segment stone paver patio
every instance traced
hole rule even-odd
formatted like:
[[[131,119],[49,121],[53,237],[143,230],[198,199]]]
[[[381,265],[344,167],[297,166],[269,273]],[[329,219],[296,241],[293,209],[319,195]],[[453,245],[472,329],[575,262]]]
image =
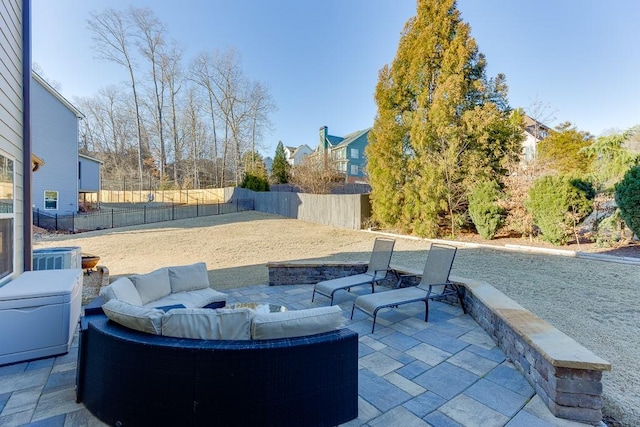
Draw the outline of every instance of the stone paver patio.
[[[430,304],[429,323],[424,323],[423,303],[409,304],[398,309],[380,311],[375,333],[371,333],[371,318],[356,310],[353,320],[349,320],[353,298],[360,292],[366,292],[366,286],[352,293],[338,292],[335,302],[342,308],[349,328],[359,333],[359,417],[343,426],[506,426],[510,427],[565,426],[581,426],[585,425],[554,417],[524,378],[505,357],[489,336],[470,316],[462,314],[460,307],[434,302]],[[81,405],[75,402],[75,376],[77,342],[70,353],[62,356],[0,367],[0,426],[69,426],[104,425]],[[226,290],[230,297],[228,303],[243,302],[270,302],[284,305],[291,310],[327,305],[329,300],[319,296],[311,303],[312,285],[280,286],[258,285]]]

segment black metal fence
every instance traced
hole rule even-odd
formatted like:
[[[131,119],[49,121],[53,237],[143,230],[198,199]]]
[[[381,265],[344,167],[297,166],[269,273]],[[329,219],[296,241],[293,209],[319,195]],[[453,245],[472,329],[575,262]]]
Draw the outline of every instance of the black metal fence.
[[[112,228],[198,217],[240,212],[255,209],[254,199],[236,199],[226,203],[218,203],[187,205],[173,204],[160,206],[149,204],[139,207],[117,208],[104,208],[94,212],[65,215],[51,215],[38,209],[33,211],[33,224],[50,231],[60,231],[73,233]]]

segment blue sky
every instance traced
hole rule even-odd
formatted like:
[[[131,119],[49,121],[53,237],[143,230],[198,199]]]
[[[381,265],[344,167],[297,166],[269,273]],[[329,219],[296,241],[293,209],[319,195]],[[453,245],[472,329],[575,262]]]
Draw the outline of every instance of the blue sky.
[[[278,140],[291,147],[306,143],[315,149],[319,127],[327,125],[331,134],[342,136],[371,126],[376,112],[373,96],[379,69],[393,60],[404,23],[416,13],[414,0],[184,0],[179,2],[174,0],[32,0],[32,60],[42,68],[45,78],[59,82],[62,94],[69,99],[94,95],[101,87],[127,80],[123,69],[93,57],[91,36],[86,24],[90,10],[100,11],[106,8],[149,7],[168,26],[169,35],[187,48],[187,59],[205,50],[233,48],[241,54],[243,71],[251,79],[266,84],[278,108],[272,117],[274,129],[265,139],[264,155],[273,156]],[[536,100],[549,106],[547,110],[556,118],[547,125],[568,121],[596,136],[612,128],[623,130],[640,123],[640,32],[636,21],[640,13],[640,2],[625,0],[542,0],[535,2],[504,0],[458,0],[458,7],[487,59],[489,76],[504,72],[510,89],[509,101],[512,107],[529,108]]]

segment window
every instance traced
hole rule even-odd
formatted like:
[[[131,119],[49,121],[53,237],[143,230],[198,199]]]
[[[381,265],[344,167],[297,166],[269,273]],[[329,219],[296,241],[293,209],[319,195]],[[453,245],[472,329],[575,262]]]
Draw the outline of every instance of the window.
[[[358,165],[351,165],[350,168],[350,175],[358,176],[359,170]]]
[[[14,206],[14,168],[12,160],[0,154],[0,279],[9,276],[13,271],[13,254]]]
[[[46,190],[44,192],[44,206],[45,210],[57,210],[58,208],[58,191]]]
[[[350,150],[351,154],[351,158],[354,159],[358,159],[359,157],[359,150],[356,148],[351,148]]]

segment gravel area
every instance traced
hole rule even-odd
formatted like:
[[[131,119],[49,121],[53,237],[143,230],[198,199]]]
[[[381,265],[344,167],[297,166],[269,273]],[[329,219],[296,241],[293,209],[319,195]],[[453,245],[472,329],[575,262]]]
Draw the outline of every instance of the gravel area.
[[[640,426],[640,371],[637,364],[640,359],[640,296],[637,290],[640,279],[640,265],[624,264],[552,255],[484,248],[460,247],[452,271],[453,275],[487,281],[523,306],[549,322],[612,364],[612,371],[604,374],[604,411],[609,425]],[[268,282],[266,262],[311,259],[320,260],[367,261],[376,233],[346,230],[299,221],[259,212],[251,212],[190,219],[132,227],[96,231],[73,235],[34,234],[34,248],[61,246],[81,246],[83,252],[101,256],[100,264],[108,267],[112,276],[146,273],[159,267],[205,261],[213,288],[222,289]],[[424,240],[398,238],[392,262],[419,268],[423,265],[429,242]]]

